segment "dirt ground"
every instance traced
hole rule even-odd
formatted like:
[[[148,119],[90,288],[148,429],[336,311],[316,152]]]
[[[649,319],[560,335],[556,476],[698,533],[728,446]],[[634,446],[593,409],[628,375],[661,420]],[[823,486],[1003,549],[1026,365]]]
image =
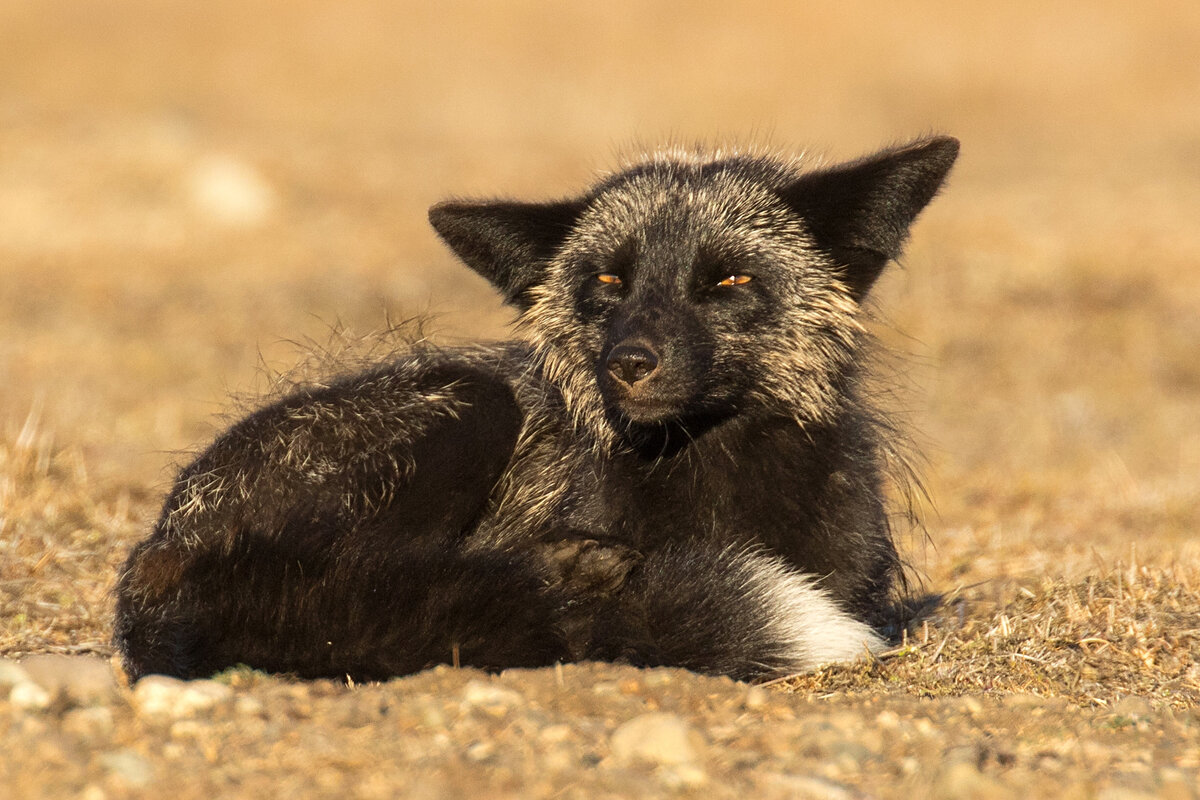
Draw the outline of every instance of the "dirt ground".
[[[948,2],[702,2],[316,3],[4,1],[0,17],[0,797],[731,797],[1200,797],[1200,717],[1200,4],[1176,1],[1014,2],[979,8]],[[590,664],[493,676],[447,668],[379,685],[348,687],[232,672],[194,686],[143,682],[136,692],[114,686],[107,665],[113,573],[130,545],[145,533],[179,461],[213,435],[237,404],[341,330],[364,334],[419,315],[441,340],[504,336],[509,316],[489,288],[439,246],[424,219],[428,205],[449,195],[557,196],[576,190],[628,151],[662,142],[752,142],[839,159],[934,130],[959,136],[964,152],[946,191],[917,222],[907,256],[878,289],[878,333],[896,354],[894,404],[926,454],[924,524],[903,541],[912,567],[949,599],[938,614],[882,659],[757,688],[678,672]]]

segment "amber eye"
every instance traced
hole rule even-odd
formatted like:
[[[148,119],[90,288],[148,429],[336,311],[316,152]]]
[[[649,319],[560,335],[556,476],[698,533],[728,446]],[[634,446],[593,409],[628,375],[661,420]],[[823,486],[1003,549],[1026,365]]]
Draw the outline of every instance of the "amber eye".
[[[623,283],[622,279],[617,275],[612,273],[599,273],[596,277],[599,282],[610,285],[618,286]]]
[[[717,285],[721,287],[727,287],[744,285],[752,280],[752,275],[733,274],[726,277],[718,282]]]

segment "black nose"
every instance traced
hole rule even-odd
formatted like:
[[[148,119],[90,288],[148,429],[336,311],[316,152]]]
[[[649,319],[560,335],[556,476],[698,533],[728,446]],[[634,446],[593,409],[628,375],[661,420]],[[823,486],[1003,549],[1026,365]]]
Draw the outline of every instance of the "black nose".
[[[628,344],[619,344],[610,351],[606,364],[609,371],[619,380],[631,386],[651,374],[658,367],[658,356],[654,351],[644,346]]]

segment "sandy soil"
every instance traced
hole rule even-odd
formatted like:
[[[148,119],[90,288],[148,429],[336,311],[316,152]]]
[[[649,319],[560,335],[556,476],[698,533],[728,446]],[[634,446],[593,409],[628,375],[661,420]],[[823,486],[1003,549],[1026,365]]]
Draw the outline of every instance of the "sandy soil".
[[[80,3],[13,0],[0,5],[0,656],[0,797],[402,796],[991,797],[1193,797],[1200,763],[1200,425],[1200,5],[1174,2],[1015,2],[979,11],[939,0],[910,3],[688,3],[382,3]],[[959,135],[964,151],[949,188],[918,222],[906,259],[880,286],[878,333],[897,354],[895,412],[908,420],[927,458],[925,524],[903,541],[914,570],[950,598],[941,613],[881,661],[755,688],[674,672],[587,665],[493,677],[448,669],[376,686],[346,687],[235,673],[200,687],[116,688],[107,667],[113,569],[151,522],[176,464],[220,428],[225,415],[342,328],[362,335],[419,315],[441,339],[503,336],[509,316],[489,289],[437,245],[424,210],[446,195],[556,196],[575,190],[631,149],[664,141],[754,142],[841,159],[932,130]],[[70,662],[23,661],[48,654],[72,654]]]

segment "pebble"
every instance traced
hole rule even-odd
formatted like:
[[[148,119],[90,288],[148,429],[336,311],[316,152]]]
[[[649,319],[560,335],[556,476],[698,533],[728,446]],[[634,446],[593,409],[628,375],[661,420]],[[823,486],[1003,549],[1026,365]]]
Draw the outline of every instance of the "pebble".
[[[493,716],[501,716],[524,701],[523,697],[516,691],[478,680],[472,680],[463,689],[463,702],[467,705],[477,708]]]
[[[27,672],[22,668],[18,662],[10,659],[0,659],[0,689],[8,689],[18,684],[32,681]]]
[[[571,736],[572,731],[569,725],[560,723],[551,725],[544,728],[539,732],[539,738],[546,743],[556,743],[568,740]]]
[[[995,779],[983,773],[970,762],[961,760],[949,764],[941,770],[934,784],[932,796],[940,800],[1013,800],[1015,794],[1007,787]]]
[[[9,701],[14,708],[25,711],[33,711],[45,709],[51,704],[52,696],[43,688],[30,680],[12,686],[9,696]]]
[[[618,762],[623,764],[646,763],[657,765],[674,765],[695,764],[699,759],[704,748],[703,740],[699,733],[677,715],[664,712],[652,712],[635,717],[620,725],[612,734],[610,743],[613,755]]]
[[[31,679],[53,696],[63,694],[77,705],[97,705],[113,700],[118,694],[118,686],[108,659],[94,656],[70,656],[49,654],[31,656],[21,661],[21,666]]]
[[[769,699],[767,690],[760,686],[753,686],[746,690],[743,700],[743,705],[747,710],[756,711],[763,709],[768,705]]]
[[[200,739],[211,728],[200,721],[193,719],[181,719],[172,723],[169,729],[168,735],[172,740],[183,741]]]
[[[1137,719],[1147,719],[1154,717],[1154,709],[1150,702],[1141,696],[1130,695],[1120,699],[1112,707],[1113,714]]]
[[[576,754],[568,747],[557,747],[547,750],[540,758],[540,770],[544,773],[559,773],[568,771],[576,767],[578,760]]]
[[[142,787],[149,783],[154,777],[154,766],[144,757],[130,749],[123,749],[106,753],[100,756],[99,760],[102,766],[124,783],[132,787]]]
[[[861,742],[849,739],[832,740],[825,744],[823,749],[828,755],[830,759],[842,766],[857,768],[872,757],[872,750]]]
[[[959,699],[959,704],[965,711],[973,716],[977,716],[983,713],[984,709],[983,704],[977,698],[967,695]]]
[[[1192,789],[1194,782],[1185,771],[1172,768],[1165,768],[1159,771],[1158,780],[1159,778],[1158,793],[1162,800],[1196,800],[1197,792]]]
[[[675,679],[675,674],[670,670],[652,670],[644,674],[643,679],[645,686],[652,688],[660,688],[670,685]]]
[[[1146,792],[1127,787],[1117,786],[1113,786],[1102,789],[1096,794],[1096,800],[1157,800],[1161,796],[1155,792]]]
[[[242,716],[265,716],[265,708],[261,701],[250,695],[244,695],[237,697],[234,706],[235,713]]]
[[[885,710],[878,713],[876,717],[876,723],[882,728],[888,730],[893,730],[899,727],[901,722],[899,715],[890,710]]]
[[[245,162],[225,154],[213,154],[198,161],[192,168],[187,179],[187,190],[193,206],[212,222],[234,227],[250,227],[264,223],[273,213],[279,202],[275,190],[257,170]]]
[[[78,800],[107,800],[107,796],[102,787],[95,784],[89,784],[82,790],[78,796]]]
[[[686,763],[664,767],[659,774],[659,780],[668,787],[674,789],[689,789],[701,786],[708,782],[708,777],[702,767],[692,763]]]
[[[786,791],[787,796],[799,800],[855,800],[859,795],[851,789],[841,784],[813,776],[781,774],[770,774],[765,776],[764,783],[774,789]]]
[[[430,729],[440,729],[446,727],[447,719],[440,702],[431,697],[420,697],[413,701],[417,716],[423,726]]]
[[[86,739],[105,738],[111,735],[115,726],[114,714],[110,708],[103,706],[97,706],[70,710],[64,716],[62,722],[62,729],[66,732],[74,734]]]
[[[494,742],[490,741],[479,741],[469,744],[465,751],[465,756],[471,761],[479,763],[491,760],[496,755],[496,746]]]
[[[139,714],[153,718],[177,719],[191,716],[231,700],[234,693],[230,687],[212,680],[184,681],[164,676],[151,675],[138,682],[133,691],[132,701]]]
[[[1004,697],[1004,704],[1008,709],[1025,711],[1039,708],[1045,706],[1047,702],[1046,698],[1036,694],[1027,692],[1015,692]]]

